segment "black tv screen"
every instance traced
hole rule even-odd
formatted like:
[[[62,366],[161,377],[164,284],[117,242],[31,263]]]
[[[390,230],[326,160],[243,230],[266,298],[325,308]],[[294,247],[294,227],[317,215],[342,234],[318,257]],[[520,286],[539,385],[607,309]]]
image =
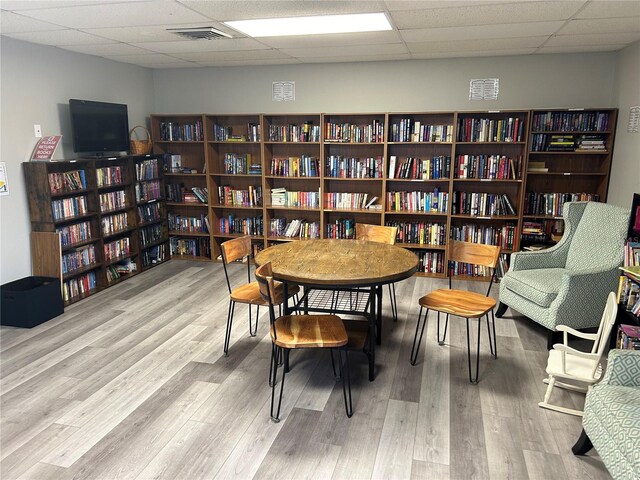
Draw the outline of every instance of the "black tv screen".
[[[75,99],[70,99],[69,102],[74,152],[92,153],[129,151],[129,129],[127,105]]]

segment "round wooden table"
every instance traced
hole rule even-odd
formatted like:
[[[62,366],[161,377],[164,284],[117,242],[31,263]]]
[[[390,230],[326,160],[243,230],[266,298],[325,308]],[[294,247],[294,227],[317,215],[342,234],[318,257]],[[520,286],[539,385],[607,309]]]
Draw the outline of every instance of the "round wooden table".
[[[303,240],[284,243],[270,247],[258,253],[255,258],[256,265],[261,265],[271,261],[274,279],[287,283],[297,284],[306,287],[332,289],[363,287],[371,287],[371,299],[369,311],[369,379],[373,380],[374,376],[376,333],[376,323],[380,318],[382,285],[406,279],[416,271],[418,264],[418,258],[413,252],[398,246],[359,240],[320,239],[322,240]],[[285,313],[288,313],[288,305],[285,304]]]

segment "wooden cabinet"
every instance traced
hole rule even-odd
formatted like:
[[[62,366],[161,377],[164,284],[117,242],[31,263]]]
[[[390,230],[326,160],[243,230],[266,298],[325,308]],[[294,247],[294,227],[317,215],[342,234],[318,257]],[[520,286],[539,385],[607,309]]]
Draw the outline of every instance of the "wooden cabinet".
[[[147,162],[162,162],[157,157],[151,155],[142,157],[124,157],[109,159],[24,163],[23,167],[27,188],[32,230],[32,268],[33,274],[60,277],[63,297],[67,305],[127,278],[152,265],[144,260],[148,245],[142,245],[141,230],[146,226],[139,221],[138,180],[136,167]],[[166,230],[161,230],[156,244],[167,243]],[[158,214],[162,225],[163,211],[160,207]],[[158,192],[163,188],[159,178]]]

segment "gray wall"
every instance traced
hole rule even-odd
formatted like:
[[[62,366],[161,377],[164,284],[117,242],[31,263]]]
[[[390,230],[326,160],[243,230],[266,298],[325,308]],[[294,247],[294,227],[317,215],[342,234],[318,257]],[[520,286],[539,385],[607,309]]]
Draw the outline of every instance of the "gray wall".
[[[29,159],[37,140],[34,136],[33,124],[40,124],[44,136],[62,134],[64,143],[55,154],[56,159],[75,158],[71,145],[71,136],[68,111],[68,98],[87,99],[128,104],[130,125],[146,122],[149,113],[153,111],[152,74],[148,69],[107,60],[97,57],[74,53],[51,47],[41,46],[2,37],[0,44],[1,127],[0,158],[7,166],[10,194],[0,197],[0,217],[2,224],[0,231],[0,282],[3,283],[29,275],[31,270],[29,236],[30,230],[28,206],[21,164]]]
[[[343,112],[469,110],[569,107],[605,107],[638,104],[638,44],[619,54],[608,53],[362,63],[182,69],[154,71],[49,47],[31,44],[3,37],[0,43],[1,129],[1,160],[7,163],[11,195],[0,197],[0,215],[4,228],[0,228],[0,283],[30,275],[29,216],[20,163],[28,160],[36,141],[33,135],[33,123],[41,123],[44,135],[63,134],[65,141],[56,158],[72,158],[67,104],[69,98],[83,98],[128,104],[131,125],[145,122],[149,113],[216,113]],[[638,136],[621,137],[616,147],[612,185],[625,185],[611,189],[610,200],[627,206],[632,191],[639,189],[628,174],[638,160]],[[468,101],[468,85],[471,78],[499,77],[500,96],[498,101]],[[296,80],[296,102],[281,103],[271,102],[271,81]],[[626,122],[628,109],[622,112],[621,122]]]
[[[620,109],[616,135],[608,198],[607,202],[622,206],[630,206],[634,192],[640,193],[640,133],[628,133],[627,128],[629,117],[629,109],[633,106],[640,106],[640,42],[636,42],[619,53],[617,65],[616,82],[614,89],[616,93],[616,106]]]
[[[462,59],[425,60],[386,62],[343,63],[320,65],[295,65],[161,70],[153,71],[156,112],[213,113],[348,112],[429,111],[536,108],[557,107],[613,107],[616,53],[589,54],[522,56]],[[469,79],[499,77],[500,92],[498,101],[468,101]],[[296,102],[272,102],[271,97],[271,83],[279,80],[296,81]]]

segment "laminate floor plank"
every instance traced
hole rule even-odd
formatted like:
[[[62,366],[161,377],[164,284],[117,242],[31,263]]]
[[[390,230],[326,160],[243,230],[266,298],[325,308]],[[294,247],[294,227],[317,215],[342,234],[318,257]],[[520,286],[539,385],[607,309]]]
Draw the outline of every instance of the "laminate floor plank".
[[[222,355],[229,295],[220,262],[169,261],[66,308],[64,314],[32,329],[0,328],[0,477],[11,479],[167,479],[174,480],[269,478],[360,479],[397,478],[430,479],[610,479],[595,450],[585,457],[575,457],[570,451],[581,431],[581,419],[537,407],[545,392],[546,330],[513,311],[496,321],[498,360],[490,357],[485,323],[481,325],[480,384],[468,382],[465,319],[451,318],[445,345],[436,343],[435,313],[431,311],[416,366],[408,364],[418,311],[418,299],[432,290],[449,287],[446,280],[415,276],[396,285],[399,321],[392,322],[386,286],[383,301],[383,342],[376,350],[376,380],[369,383],[367,357],[359,352],[350,352],[354,416],[349,419],[345,414],[341,382],[334,379],[327,351],[294,351],[291,355],[291,372],[287,374],[280,423],[273,423],[269,417],[271,390],[267,383],[271,350],[267,310],[262,308],[256,337],[248,335],[246,306],[237,306],[228,358]],[[552,401],[573,408],[583,408],[584,394],[555,389]],[[486,282],[459,281],[453,287],[486,294]],[[246,270],[242,266],[230,272],[233,285],[246,282]],[[476,322],[471,322],[471,349],[475,367]],[[495,285],[490,296],[498,298]]]

